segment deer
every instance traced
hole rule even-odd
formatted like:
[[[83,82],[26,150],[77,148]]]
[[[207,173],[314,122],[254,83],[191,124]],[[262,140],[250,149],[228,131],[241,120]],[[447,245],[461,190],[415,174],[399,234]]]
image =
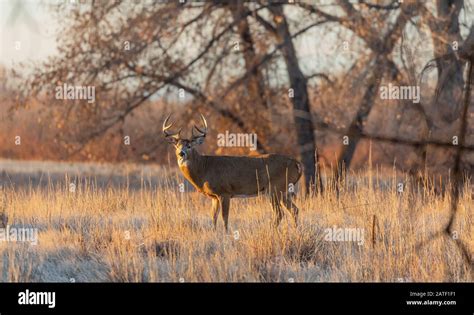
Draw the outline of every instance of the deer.
[[[169,130],[174,124],[169,122],[171,114],[166,117],[163,123],[162,130],[167,141],[174,146],[177,163],[182,174],[192,184],[196,190],[212,199],[212,217],[214,229],[217,229],[218,216],[221,211],[226,233],[228,229],[230,200],[234,198],[243,198],[254,197],[260,194],[264,194],[270,197],[272,208],[274,212],[274,228],[278,227],[284,215],[282,205],[293,217],[295,227],[298,227],[298,217],[299,209],[292,200],[295,193],[293,188],[300,178],[303,170],[302,164],[297,160],[287,156],[278,154],[264,154],[256,156],[238,156],[204,155],[199,153],[196,147],[204,143],[208,130],[206,118],[201,114],[202,127],[193,126],[191,139],[181,137],[181,129],[174,133]]]

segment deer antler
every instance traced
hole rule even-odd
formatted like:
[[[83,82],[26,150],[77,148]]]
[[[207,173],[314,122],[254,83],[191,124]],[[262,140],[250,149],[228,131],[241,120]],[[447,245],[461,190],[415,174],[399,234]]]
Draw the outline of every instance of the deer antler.
[[[208,128],[206,119],[204,117],[202,114],[200,114],[202,122],[204,126],[203,130],[195,125],[194,126],[193,130],[192,128],[193,138],[201,137],[205,137],[207,133],[207,128]],[[195,135],[194,133],[194,129],[198,131],[201,134],[199,135]]]
[[[169,114],[163,123],[162,130],[165,135],[165,137],[170,137],[175,139],[179,139],[179,134],[180,136],[181,129],[177,130],[179,131],[175,133],[169,133],[167,130],[172,127],[173,123],[167,124],[170,118],[171,114]]]

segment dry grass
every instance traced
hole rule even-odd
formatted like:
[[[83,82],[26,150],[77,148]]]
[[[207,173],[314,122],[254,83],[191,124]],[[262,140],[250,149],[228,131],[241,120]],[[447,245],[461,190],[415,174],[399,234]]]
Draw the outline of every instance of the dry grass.
[[[399,281],[472,281],[469,268],[464,263],[454,241],[440,237],[417,250],[416,245],[444,226],[449,216],[449,196],[438,195],[431,191],[415,192],[408,178],[403,178],[406,185],[403,194],[397,193],[395,184],[402,179],[391,176],[382,186],[371,173],[353,174],[353,187],[342,192],[338,200],[333,191],[327,190],[323,195],[296,201],[301,210],[299,229],[294,228],[287,213],[278,231],[271,228],[272,214],[270,204],[265,197],[231,200],[230,232],[226,234],[220,221],[216,232],[212,227],[210,213],[210,200],[194,192],[180,193],[170,172],[163,175],[166,184],[160,188],[145,186],[140,191],[123,188],[94,189],[91,183],[79,186],[75,192],[70,192],[66,183],[61,186],[14,188],[2,187],[3,209],[10,226],[22,226],[39,228],[39,240],[37,245],[17,242],[0,242],[0,281],[96,282],[101,281],[137,282],[146,281],[226,281],[306,282]],[[460,203],[455,230],[470,250],[474,249],[472,187],[466,184]],[[364,228],[364,244],[360,246],[353,242],[337,242],[324,240],[325,228]],[[372,243],[372,216],[376,214],[375,244]]]

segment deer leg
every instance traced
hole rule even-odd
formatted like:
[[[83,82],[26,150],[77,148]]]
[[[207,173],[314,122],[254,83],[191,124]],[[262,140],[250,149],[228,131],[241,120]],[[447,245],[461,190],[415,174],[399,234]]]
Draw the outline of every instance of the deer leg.
[[[286,210],[290,212],[294,220],[295,225],[297,228],[298,224],[298,216],[299,210],[292,200],[291,194],[288,194],[282,193],[282,203]]]
[[[226,196],[223,196],[220,201],[222,209],[222,217],[223,219],[226,232],[228,231],[228,221],[229,215],[230,201],[230,197]]]
[[[217,227],[217,222],[220,206],[220,201],[218,198],[214,198],[213,196],[212,201],[212,212],[214,229],[218,228]]]
[[[278,227],[283,217],[283,212],[280,205],[279,199],[277,194],[272,194],[271,199],[272,205],[272,209],[273,207],[275,217],[274,226],[276,228]]]

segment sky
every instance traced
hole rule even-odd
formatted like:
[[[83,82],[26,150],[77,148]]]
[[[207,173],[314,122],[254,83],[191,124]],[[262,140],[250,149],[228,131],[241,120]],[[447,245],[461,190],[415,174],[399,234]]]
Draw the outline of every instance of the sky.
[[[41,60],[56,52],[55,29],[57,26],[48,12],[48,6],[54,1],[28,0],[18,0],[14,1],[10,0],[0,0],[0,63],[7,67],[10,67],[17,63],[29,60]]]

